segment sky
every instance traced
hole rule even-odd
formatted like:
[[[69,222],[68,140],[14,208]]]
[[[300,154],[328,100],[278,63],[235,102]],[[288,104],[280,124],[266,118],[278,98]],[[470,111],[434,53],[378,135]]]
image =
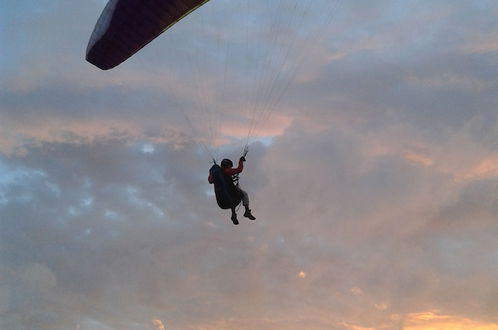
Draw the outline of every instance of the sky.
[[[291,0],[213,0],[185,18],[119,67],[104,72],[85,61],[86,45],[106,0],[2,0],[0,7],[0,329],[19,330],[136,330],[311,329],[366,330],[377,329],[498,329],[498,20],[498,2],[489,0],[377,0]],[[246,142],[250,147],[240,184],[249,194],[256,221],[246,220],[239,209],[240,226],[231,224],[229,211],[218,208],[207,178],[212,159],[238,158]]]

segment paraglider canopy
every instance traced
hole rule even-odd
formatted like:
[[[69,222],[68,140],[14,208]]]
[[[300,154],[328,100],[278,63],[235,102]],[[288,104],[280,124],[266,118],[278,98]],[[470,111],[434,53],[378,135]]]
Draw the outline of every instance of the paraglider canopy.
[[[194,10],[209,0],[110,0],[103,11],[97,22],[87,47],[86,60],[103,70],[107,70],[119,65],[177,22]]]

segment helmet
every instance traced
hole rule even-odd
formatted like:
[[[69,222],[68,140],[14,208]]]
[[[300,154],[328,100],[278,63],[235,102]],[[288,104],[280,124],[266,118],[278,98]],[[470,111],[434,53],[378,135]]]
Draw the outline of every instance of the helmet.
[[[222,169],[233,167],[233,162],[229,159],[223,159],[221,162],[221,168],[224,168]]]

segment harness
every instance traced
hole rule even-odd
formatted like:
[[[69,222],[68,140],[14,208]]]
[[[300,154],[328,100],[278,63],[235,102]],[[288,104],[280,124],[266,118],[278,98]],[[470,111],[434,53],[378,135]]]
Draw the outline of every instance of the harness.
[[[213,160],[213,164],[214,163],[209,172],[213,180],[215,193],[217,202],[220,208],[225,209],[240,207],[241,198],[242,198],[240,191],[239,184],[239,173],[231,175],[228,175],[224,173],[222,168]],[[246,146],[243,153],[243,157],[247,156],[248,147]]]
[[[231,178],[234,185],[238,188],[239,186],[239,174],[241,173],[236,174],[232,175],[232,178]]]
[[[232,175],[232,181],[234,185],[238,188],[239,188],[239,177],[240,173],[239,173]],[[242,153],[242,157],[246,157],[249,150],[249,146],[247,145],[245,145]]]

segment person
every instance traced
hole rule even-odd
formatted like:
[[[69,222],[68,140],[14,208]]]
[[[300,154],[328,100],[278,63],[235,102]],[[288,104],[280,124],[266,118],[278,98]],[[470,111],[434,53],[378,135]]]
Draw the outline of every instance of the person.
[[[238,175],[242,172],[244,167],[244,163],[246,160],[244,156],[239,159],[239,163],[237,168],[233,168],[233,162],[229,159],[223,159],[220,166],[229,183],[233,185],[236,191],[240,194],[242,201],[243,206],[245,207],[245,211],[243,216],[248,218],[251,220],[257,219],[252,215],[251,210],[249,207],[249,198],[247,192],[240,188],[238,181]],[[231,218],[232,222],[236,225],[239,223],[237,218],[236,209],[235,211],[236,205],[230,208],[232,213]],[[214,181],[210,174],[208,178],[209,183],[213,185]]]

